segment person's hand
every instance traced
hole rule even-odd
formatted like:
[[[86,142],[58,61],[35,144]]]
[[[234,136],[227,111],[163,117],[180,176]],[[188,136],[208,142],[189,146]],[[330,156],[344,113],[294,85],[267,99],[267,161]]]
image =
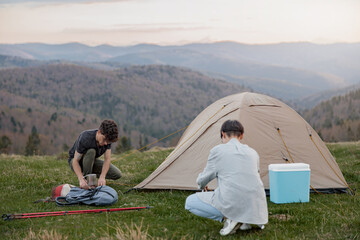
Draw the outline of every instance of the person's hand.
[[[89,188],[88,184],[84,178],[80,179],[79,182],[80,188],[85,189],[89,189]]]
[[[106,185],[106,182],[105,178],[101,177],[98,179],[98,186],[101,186]]]

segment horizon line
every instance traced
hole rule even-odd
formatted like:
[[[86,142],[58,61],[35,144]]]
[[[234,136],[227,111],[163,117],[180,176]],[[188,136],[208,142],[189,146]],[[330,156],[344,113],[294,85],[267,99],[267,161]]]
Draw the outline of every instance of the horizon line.
[[[222,40],[220,41],[213,41],[205,42],[197,41],[185,43],[173,44],[150,43],[148,42],[136,43],[125,45],[115,45],[107,43],[97,44],[90,44],[77,41],[72,41],[60,43],[50,43],[37,41],[31,42],[32,41],[27,42],[11,43],[4,43],[0,42],[0,45],[19,45],[32,44],[55,45],[60,45],[77,44],[86,46],[91,47],[107,46],[114,47],[129,47],[143,45],[151,45],[164,47],[179,46],[184,46],[194,44],[206,44],[229,43],[235,43],[241,45],[250,45],[254,46],[259,45],[268,45],[291,44],[306,44],[323,45],[346,44],[359,44],[360,40],[355,42],[351,42],[343,41],[327,43],[320,43],[308,41],[284,41],[269,43],[251,43],[239,42],[232,40]]]

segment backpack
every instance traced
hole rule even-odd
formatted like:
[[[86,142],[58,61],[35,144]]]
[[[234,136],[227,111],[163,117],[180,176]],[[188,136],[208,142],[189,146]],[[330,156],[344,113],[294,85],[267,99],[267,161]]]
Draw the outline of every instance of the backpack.
[[[65,206],[81,204],[101,206],[114,204],[118,199],[118,195],[116,191],[112,188],[108,186],[104,185],[105,186],[99,186],[93,189],[83,189],[76,187],[71,188],[69,193],[65,197],[61,197],[61,196],[56,198],[56,204],[59,206]]]

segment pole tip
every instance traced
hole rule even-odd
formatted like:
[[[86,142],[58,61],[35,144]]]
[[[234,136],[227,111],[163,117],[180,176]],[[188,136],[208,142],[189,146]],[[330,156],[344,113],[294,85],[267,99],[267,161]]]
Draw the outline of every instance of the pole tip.
[[[7,221],[5,220],[9,220],[13,219],[11,214],[3,214],[2,216],[3,220]]]

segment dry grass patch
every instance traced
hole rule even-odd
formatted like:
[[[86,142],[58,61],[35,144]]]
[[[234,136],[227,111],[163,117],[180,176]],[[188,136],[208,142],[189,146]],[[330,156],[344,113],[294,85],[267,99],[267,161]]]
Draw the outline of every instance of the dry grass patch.
[[[31,228],[30,229],[27,235],[22,239],[27,240],[64,240],[68,239],[68,236],[64,236],[54,230],[49,230],[51,231],[46,230],[42,230],[37,233],[33,232]]]

